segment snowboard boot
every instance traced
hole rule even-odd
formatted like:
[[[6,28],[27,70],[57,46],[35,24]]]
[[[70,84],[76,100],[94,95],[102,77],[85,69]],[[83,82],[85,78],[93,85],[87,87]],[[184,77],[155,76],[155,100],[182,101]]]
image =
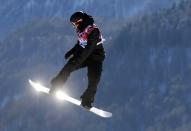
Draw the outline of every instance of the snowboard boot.
[[[89,95],[86,93],[85,93],[80,97],[82,101],[81,100],[81,105],[87,109],[93,108],[92,107],[91,103],[93,103],[94,99]]]
[[[49,89],[49,94],[53,95],[57,92],[56,91],[60,89],[61,88],[54,87],[56,86],[51,86],[50,91]]]
[[[92,104],[91,100],[89,100],[82,98],[81,105],[82,106],[87,109],[90,110],[88,109],[92,108],[91,102]]]
[[[59,82],[59,80],[55,78],[51,80],[51,87],[49,93],[53,95],[53,94],[57,93],[55,92],[61,89],[61,82]]]

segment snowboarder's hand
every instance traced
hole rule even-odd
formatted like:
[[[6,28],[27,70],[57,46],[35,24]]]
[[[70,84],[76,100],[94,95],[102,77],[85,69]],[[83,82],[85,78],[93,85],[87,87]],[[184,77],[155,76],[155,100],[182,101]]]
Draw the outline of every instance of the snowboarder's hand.
[[[67,52],[65,55],[65,59],[67,59],[73,57],[73,53],[72,55],[71,52]]]

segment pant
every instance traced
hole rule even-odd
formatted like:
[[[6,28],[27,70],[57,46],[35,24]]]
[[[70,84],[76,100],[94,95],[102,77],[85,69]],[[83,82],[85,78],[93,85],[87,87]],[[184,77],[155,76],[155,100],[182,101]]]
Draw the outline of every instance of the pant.
[[[69,60],[59,73],[53,80],[52,83],[53,87],[55,86],[64,85],[68,78],[72,72],[77,70],[83,68],[87,67],[88,72],[87,77],[88,75],[88,86],[86,90],[81,97],[83,99],[91,100],[92,103],[94,100],[95,95],[97,90],[97,86],[100,80],[101,75],[102,71],[102,68],[103,62],[93,60],[89,59],[88,59],[79,66],[76,66],[72,59],[70,60]]]

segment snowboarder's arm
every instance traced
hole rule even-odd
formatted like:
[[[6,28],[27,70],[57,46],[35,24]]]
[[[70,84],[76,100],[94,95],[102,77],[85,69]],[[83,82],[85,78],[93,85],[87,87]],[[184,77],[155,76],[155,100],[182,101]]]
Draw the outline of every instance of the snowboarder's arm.
[[[77,47],[78,49],[79,43],[78,45],[79,41],[77,41],[77,42],[72,49],[70,49],[67,53],[66,51],[65,58],[65,59],[69,59],[68,58],[72,56],[70,55],[74,55],[76,51]]]
[[[97,45],[97,43],[98,43],[100,39],[99,38],[100,34],[99,29],[95,28],[91,33],[88,38],[87,43],[87,44],[80,55],[77,59],[76,61],[78,65],[79,65],[85,61],[93,51]]]

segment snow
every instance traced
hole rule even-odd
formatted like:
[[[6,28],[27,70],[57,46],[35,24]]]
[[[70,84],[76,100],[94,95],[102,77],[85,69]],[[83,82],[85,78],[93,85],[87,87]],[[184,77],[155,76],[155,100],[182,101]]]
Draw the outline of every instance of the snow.
[[[31,8],[36,4],[35,0],[29,0],[27,4],[26,3],[26,8],[30,9]]]

